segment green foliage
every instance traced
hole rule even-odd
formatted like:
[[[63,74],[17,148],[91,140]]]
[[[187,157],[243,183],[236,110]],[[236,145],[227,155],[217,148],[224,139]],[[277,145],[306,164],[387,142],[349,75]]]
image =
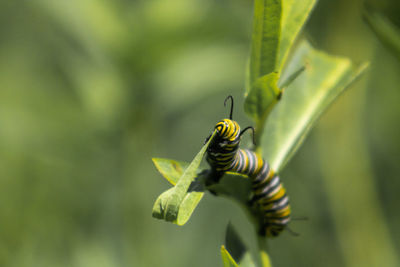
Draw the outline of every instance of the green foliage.
[[[224,196],[229,198],[244,206],[244,208],[247,204],[249,192],[251,191],[251,183],[247,176],[238,174],[236,173],[228,172],[223,177],[219,183],[208,186],[207,189],[213,191],[219,196]],[[184,197],[179,207],[178,219],[174,222],[179,225],[185,224],[202,198],[205,190],[204,185],[206,177],[203,169],[199,168],[196,175]],[[190,164],[190,163],[161,158],[152,158],[153,162],[155,166],[160,173],[171,185],[175,186],[182,177],[184,172]],[[164,219],[161,209],[154,204],[153,213],[153,217],[161,219]]]
[[[293,46],[294,41],[303,27],[309,16],[314,6],[315,6],[316,0],[304,0],[300,1],[296,0],[284,0],[282,3],[283,7],[282,14],[281,25],[280,42],[278,64],[278,72],[281,73],[285,64],[289,54]]]
[[[272,125],[267,128],[267,137],[261,139],[267,117],[278,102],[282,93],[278,86],[280,78],[280,73],[275,71],[280,69],[298,33],[302,27],[315,3],[314,1],[309,1],[298,3],[275,1],[255,1],[255,10],[249,71],[249,91],[245,100],[245,111],[256,121],[256,145],[260,147],[261,142],[266,139],[264,147],[268,147],[269,157],[273,163],[281,158],[285,159],[294,153],[295,149],[299,146],[305,135],[316,119],[329,102],[319,103],[322,99],[314,99],[315,93],[307,89],[311,86],[316,90],[325,91],[327,95],[331,94],[325,87],[321,87],[321,83],[304,84],[303,80],[296,92],[301,93],[303,89],[309,93],[309,97],[305,99],[297,99],[296,103],[285,101],[279,106],[283,107],[290,106],[289,110],[280,111],[281,117],[272,121]],[[163,193],[157,200],[153,209],[153,216],[180,224],[185,223],[204,193],[192,191],[187,199],[185,195],[188,191],[189,185],[196,173],[195,168],[188,177],[185,171],[178,183],[178,177],[184,168],[184,164],[166,159],[153,159],[155,165],[167,180],[172,184],[176,186]],[[234,198],[240,203],[245,204],[246,199],[250,192],[250,188],[239,184],[233,174],[232,179],[223,179],[221,183],[210,188],[220,194]],[[293,62],[289,66],[286,72],[291,74],[283,79],[282,89],[288,86],[304,71],[305,54],[309,53],[313,55],[309,50],[300,48]],[[337,85],[342,76],[331,76],[337,72],[330,72],[328,63],[312,59],[310,65],[311,81],[319,76],[320,81],[328,80]],[[308,124],[304,125],[303,132],[297,128],[295,133],[288,130],[293,130],[293,111],[297,110],[295,116],[302,115],[299,108],[308,112],[302,116],[303,120],[305,116],[310,116]],[[283,136],[276,127],[284,127],[289,136]],[[183,220],[177,220],[180,206],[184,208],[181,212]],[[311,98],[313,106],[320,107],[315,110],[309,110]],[[271,143],[278,147],[276,151],[269,150]],[[282,18],[282,5],[288,6]],[[342,82],[344,87],[339,89],[338,94],[346,85],[347,80]],[[196,156],[196,170],[199,163]],[[280,39],[284,40],[280,49]],[[270,133],[275,133],[275,137],[270,137]],[[281,24],[286,26],[281,30]],[[199,184],[198,190],[203,190]],[[279,137],[285,139],[275,140]],[[277,146],[282,144],[283,148]],[[226,180],[228,184],[222,183]],[[276,123],[277,119],[281,124]],[[290,100],[290,95],[286,98]]]
[[[303,66],[298,69],[298,70],[293,73],[282,82],[278,85],[283,90],[285,89],[305,70],[305,66]]]
[[[329,106],[365,69],[365,64],[355,68],[347,58],[334,57],[323,52],[315,50],[308,42],[303,41],[296,51],[286,70],[287,76],[295,72],[303,66],[306,66],[304,72],[296,79],[291,84],[284,93],[282,99],[273,111],[267,122],[265,131],[262,138],[262,146],[264,151],[268,151],[266,158],[275,170],[280,171],[293,155],[302,143],[310,130],[320,116]]]
[[[230,249],[225,248],[225,246],[221,246],[221,254],[223,265],[225,267],[254,267],[256,266],[251,257],[250,253],[246,252],[239,261],[234,258],[233,254],[229,253]],[[269,265],[265,265],[262,267],[270,267]]]
[[[183,172],[182,175],[178,180],[175,186],[164,192],[158,197],[153,207],[153,217],[160,219],[162,219],[181,225],[185,224],[190,217],[195,208],[203,196],[203,188],[200,186],[196,186],[189,191],[191,184],[197,176],[198,169],[208,146],[216,133],[214,133],[189,165]],[[172,177],[176,172],[177,168],[171,168],[173,171],[171,175]],[[181,165],[178,169],[182,169]],[[176,164],[177,162],[172,163]]]
[[[230,252],[230,254],[235,261],[235,262],[239,263],[239,266],[244,267],[254,267],[256,266],[253,260],[250,252],[247,247],[243,242],[233,225],[230,222],[227,226],[225,236],[225,240],[226,250]]]
[[[256,257],[253,230],[241,211],[220,198],[205,194],[204,207],[192,223],[181,229],[153,218],[149,213],[154,200],[168,185],[152,166],[151,157],[172,157],[190,162],[212,123],[227,113],[220,103],[228,93],[236,96],[235,119],[247,126],[239,101],[244,79],[243,67],[248,56],[253,1],[176,0],[120,1],[107,0],[69,1],[38,0],[34,1],[0,1],[0,57],[0,202],[0,238],[0,266],[20,267],[43,266],[109,267],[134,266],[222,266],[219,254],[215,249],[223,244],[223,231],[228,218],[233,220],[241,236]],[[355,60],[371,59],[371,69],[356,90],[349,91],[332,108],[293,163],[285,167],[282,179],[288,189],[296,216],[309,216],[312,220],[290,226],[302,236],[294,239],[286,232],[279,238],[268,242],[268,252],[278,266],[340,266],[398,266],[398,196],[400,165],[398,161],[400,148],[398,123],[400,118],[399,64],[365,27],[360,16],[364,0],[318,1],[318,13],[309,20],[307,28],[318,48],[349,56]],[[249,190],[249,179],[230,174],[223,177],[219,186],[213,189],[220,196],[227,196],[244,204]],[[282,36],[287,29],[285,18],[298,25],[294,13],[307,16],[308,9],[299,8],[306,1],[286,0],[282,2]],[[378,12],[395,24],[399,1],[376,1],[384,9]],[[281,37],[277,67],[283,70],[289,63],[294,50],[290,43],[286,58],[282,56],[284,37]],[[282,89],[287,75],[278,70],[281,78],[277,86]],[[290,92],[294,88],[290,86],[282,96],[282,102]],[[327,146],[331,141],[331,133],[336,143]],[[181,177],[169,176],[170,182]],[[189,165],[181,162],[182,170]],[[326,225],[327,218],[334,218]]]
[[[256,80],[253,85],[251,90],[247,96],[245,100],[245,110],[249,116],[253,118],[256,122],[256,125],[259,125],[266,117],[277,102],[278,100],[278,96],[281,92],[277,85],[279,78],[278,74],[276,72],[272,72],[261,77]],[[257,132],[263,129],[256,128]],[[258,141],[256,138],[256,142]]]
[[[302,1],[255,0],[252,42],[244,107],[246,112],[256,122],[256,145],[259,152],[268,151],[267,160],[272,166],[275,171],[281,171],[283,167],[293,155],[306,137],[309,131],[323,112],[363,71],[367,65],[354,68],[349,59],[336,57],[314,50],[305,40],[298,46],[282,77],[281,71],[290,50],[298,34],[314,5],[315,1]],[[183,171],[187,164],[165,159],[153,159],[156,166],[166,179],[172,184],[177,184],[162,194],[157,200],[153,209],[153,216],[182,225],[187,221],[203,195],[204,186],[197,182],[198,190],[188,190],[190,184],[196,176],[197,169],[205,151],[207,144],[202,149],[190,165]],[[235,200],[245,208],[255,224],[259,223],[257,210],[251,210],[247,203],[251,190],[250,181],[239,175],[228,174],[217,184],[212,185],[207,188],[218,195],[227,196]],[[234,253],[233,258],[223,246],[221,250],[224,266],[238,266],[236,262],[240,262],[246,250],[233,228],[228,226],[227,236],[231,243],[227,243],[229,250]],[[259,242],[260,250],[260,260],[264,266],[271,266],[264,238]]]
[[[272,266],[270,260],[269,256],[265,250],[261,250],[263,251],[260,251],[260,256],[262,264],[263,267],[270,267]]]
[[[245,112],[255,121],[256,127],[256,145],[259,146],[266,119],[273,108],[278,101],[282,91],[277,86],[279,77],[285,62],[293,43],[315,4],[315,0],[299,1],[263,0],[255,1],[251,52],[246,84]]]
[[[152,160],[158,171],[162,174],[164,178],[166,178],[168,182],[174,186],[175,186],[181,177],[184,171],[189,165],[189,163],[180,161],[170,160],[172,159],[157,158],[153,158]]]
[[[248,201],[249,192],[251,191],[251,182],[247,176],[231,172],[227,172],[219,182],[208,187],[208,189],[214,191],[218,195],[230,198],[235,201],[239,204],[246,206]]]
[[[255,0],[254,5],[253,31],[252,34],[251,51],[249,69],[249,80],[247,83],[249,86],[246,92],[251,92],[253,84],[258,80],[258,78],[277,70],[277,64],[278,58],[281,26],[282,4],[282,0]]]
[[[400,29],[386,18],[382,15],[376,12],[366,10],[364,14],[365,20],[372,30],[383,44],[396,56],[399,61],[400,59]]]
[[[221,255],[224,267],[239,267],[239,266],[235,261],[231,255],[229,253],[224,246],[221,246]]]

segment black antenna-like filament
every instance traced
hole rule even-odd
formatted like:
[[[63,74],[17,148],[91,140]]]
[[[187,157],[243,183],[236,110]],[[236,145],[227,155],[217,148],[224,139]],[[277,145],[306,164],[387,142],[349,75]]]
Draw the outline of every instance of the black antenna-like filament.
[[[240,132],[239,137],[241,137],[241,135],[245,132],[250,129],[252,130],[253,144],[256,145],[255,140],[255,131],[253,127],[251,126],[249,126],[247,127]]]
[[[292,217],[291,220],[294,221],[308,221],[309,218],[307,217]]]
[[[233,97],[230,95],[225,99],[224,104],[225,107],[226,105],[226,103],[228,99],[231,99],[231,106],[229,119],[232,120],[233,109],[234,103]]]
[[[288,231],[292,236],[296,236],[296,237],[300,236],[300,234],[292,230],[292,229],[287,226],[286,227],[286,228]]]

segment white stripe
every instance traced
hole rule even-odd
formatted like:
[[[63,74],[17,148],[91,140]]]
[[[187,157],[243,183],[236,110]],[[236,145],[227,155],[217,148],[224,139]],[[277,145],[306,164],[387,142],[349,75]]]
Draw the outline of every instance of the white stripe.
[[[236,157],[238,161],[238,164],[235,171],[238,172],[239,172],[241,164],[242,158],[241,160],[241,155],[240,151],[238,151],[238,155]]]
[[[266,187],[262,190],[261,194],[262,194],[266,192],[271,188],[275,186],[279,183],[279,177],[277,176],[275,176]]]
[[[272,208],[270,209],[275,209],[281,206],[286,206],[284,205],[288,204],[289,200],[288,196],[285,196],[282,200],[277,203],[273,204]]]
[[[248,150],[245,150],[245,152],[247,155],[249,162],[248,167],[247,174],[250,174],[250,170],[255,166],[253,166],[254,164],[254,160],[251,154]]]
[[[244,163],[245,161],[241,150],[239,150],[239,155],[240,159],[238,169],[239,174],[242,170],[245,164]]]
[[[258,181],[263,177],[261,177],[264,173],[265,172],[266,172],[267,165],[265,163],[262,169],[259,174],[258,174],[254,180],[255,183],[258,184],[262,181]]]
[[[255,154],[253,152],[252,154],[255,160],[255,165],[254,172],[256,172],[258,168],[258,160]]]
[[[281,190],[282,186],[283,185],[279,184],[276,189],[274,189],[271,193],[266,196],[267,199],[270,199],[272,197],[276,194]]]

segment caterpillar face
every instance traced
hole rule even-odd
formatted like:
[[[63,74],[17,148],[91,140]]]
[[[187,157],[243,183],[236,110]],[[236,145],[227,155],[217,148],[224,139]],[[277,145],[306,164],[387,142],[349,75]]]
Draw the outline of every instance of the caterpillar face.
[[[225,139],[229,141],[233,141],[237,139],[239,137],[240,131],[240,127],[237,122],[229,119],[224,119],[216,124],[215,129],[217,130],[217,134],[223,139]]]

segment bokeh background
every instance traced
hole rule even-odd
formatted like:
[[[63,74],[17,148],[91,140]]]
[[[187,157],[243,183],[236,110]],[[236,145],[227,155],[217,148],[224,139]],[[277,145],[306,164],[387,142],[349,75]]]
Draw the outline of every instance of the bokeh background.
[[[230,93],[236,100],[234,116],[244,126],[252,124],[242,109],[245,64],[249,52],[253,1],[237,0],[148,0],[144,1],[112,0],[57,1],[49,0],[0,2],[0,266],[83,266],[222,266],[219,250],[224,241],[224,231],[229,220],[233,223],[249,247],[255,251],[253,230],[243,211],[231,201],[206,194],[188,224],[181,227],[151,218],[152,206],[157,196],[170,186],[152,166],[151,157],[164,157],[190,161],[200,148],[216,122],[227,114],[222,101]],[[271,258],[275,266],[400,266],[400,222],[400,163],[400,62],[376,38],[361,18],[364,1],[336,1],[320,0],[306,25],[305,34],[317,48],[335,54],[349,57],[356,63],[371,61],[369,71],[329,109],[319,122],[305,143],[281,175],[291,197],[294,216],[306,216],[310,220],[293,222],[291,228],[302,236],[294,237],[287,233],[269,242]],[[398,1],[369,1],[369,4],[400,26],[400,7]]]

